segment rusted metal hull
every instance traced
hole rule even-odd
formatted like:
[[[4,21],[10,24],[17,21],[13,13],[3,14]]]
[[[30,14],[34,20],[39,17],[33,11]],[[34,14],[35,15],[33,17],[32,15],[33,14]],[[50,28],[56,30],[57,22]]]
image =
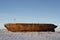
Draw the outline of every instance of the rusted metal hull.
[[[34,23],[36,24],[32,23],[28,24],[29,23],[19,23],[13,24],[9,23],[11,24],[7,24],[3,25],[7,28],[8,31],[17,32],[43,32],[50,31],[54,32],[56,27],[58,27],[56,25],[52,24],[38,24]]]

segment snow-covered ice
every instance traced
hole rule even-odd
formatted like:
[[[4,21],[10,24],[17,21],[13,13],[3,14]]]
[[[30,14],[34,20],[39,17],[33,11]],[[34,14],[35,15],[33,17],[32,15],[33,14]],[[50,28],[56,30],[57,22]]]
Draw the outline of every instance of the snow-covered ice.
[[[60,32],[0,32],[0,40],[60,40]]]

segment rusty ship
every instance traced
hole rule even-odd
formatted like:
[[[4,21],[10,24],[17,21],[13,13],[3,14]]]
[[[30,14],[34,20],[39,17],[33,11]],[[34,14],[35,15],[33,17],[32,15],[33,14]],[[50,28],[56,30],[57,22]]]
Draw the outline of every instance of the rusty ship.
[[[57,26],[53,24],[45,24],[33,23],[9,23],[4,25],[7,30],[13,32],[48,32],[46,31],[51,32],[49,31],[54,32],[55,32],[55,29]]]

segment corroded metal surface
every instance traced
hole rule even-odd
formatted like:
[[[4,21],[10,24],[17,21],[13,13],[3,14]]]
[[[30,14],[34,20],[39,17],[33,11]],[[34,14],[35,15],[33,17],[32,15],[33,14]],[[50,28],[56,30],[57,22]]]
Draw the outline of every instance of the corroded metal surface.
[[[32,23],[28,24],[29,23],[19,23],[13,24],[9,23],[11,24],[7,24],[3,25],[7,28],[8,31],[17,32],[39,32],[43,31],[41,32],[46,31],[50,31],[54,32],[56,27],[58,27],[56,25],[52,24],[38,24],[34,23],[36,24]]]

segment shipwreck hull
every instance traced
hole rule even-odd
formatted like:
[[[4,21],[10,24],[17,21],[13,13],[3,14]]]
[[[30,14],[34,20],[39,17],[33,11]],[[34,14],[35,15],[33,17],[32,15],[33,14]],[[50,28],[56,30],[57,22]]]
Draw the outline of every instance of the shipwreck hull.
[[[14,24],[7,24],[3,25],[7,28],[8,31],[17,32],[43,32],[50,31],[55,32],[55,29],[57,26],[53,24],[36,24],[30,23],[32,24],[22,23],[18,23]]]

